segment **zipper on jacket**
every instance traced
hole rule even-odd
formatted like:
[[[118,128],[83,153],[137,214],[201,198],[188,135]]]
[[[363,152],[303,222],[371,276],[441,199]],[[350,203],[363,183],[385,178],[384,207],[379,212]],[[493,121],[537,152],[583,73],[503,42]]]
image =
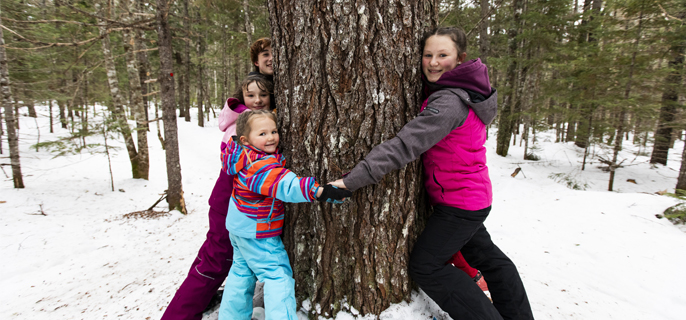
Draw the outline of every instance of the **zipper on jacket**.
[[[270,210],[270,212],[268,216],[268,229],[271,230],[271,222],[273,211],[274,204],[276,200],[277,199],[273,199],[272,204]]]
[[[445,193],[444,190],[443,186],[439,183],[435,175],[435,171],[433,174],[432,172],[432,176],[435,183],[440,187],[441,187],[441,193],[443,194]]]

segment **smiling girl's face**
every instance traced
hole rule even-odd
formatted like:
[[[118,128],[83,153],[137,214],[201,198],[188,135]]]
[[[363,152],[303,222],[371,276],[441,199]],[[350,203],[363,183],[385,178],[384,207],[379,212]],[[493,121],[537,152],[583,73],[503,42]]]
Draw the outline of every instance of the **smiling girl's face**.
[[[423,50],[422,65],[422,70],[428,81],[433,83],[439,80],[443,74],[452,70],[464,61],[466,57],[466,53],[458,54],[458,50],[456,45],[450,37],[445,35],[433,35],[426,40]]]
[[[259,87],[258,82],[254,81],[249,84],[243,90],[243,97],[246,107],[251,110],[258,110],[268,108],[270,105],[270,94],[266,91]]]
[[[277,149],[279,141],[279,136],[275,122],[271,118],[264,116],[256,116],[249,120],[250,132],[247,137],[243,136],[240,137],[241,142],[245,145],[250,145],[266,153],[271,154],[275,153]]]

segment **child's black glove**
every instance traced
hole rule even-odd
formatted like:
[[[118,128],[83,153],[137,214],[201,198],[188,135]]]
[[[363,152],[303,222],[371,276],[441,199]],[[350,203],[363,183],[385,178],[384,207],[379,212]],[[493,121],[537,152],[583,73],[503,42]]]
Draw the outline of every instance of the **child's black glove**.
[[[348,190],[343,189],[339,189],[332,185],[326,185],[323,187],[323,191],[320,197],[317,198],[318,201],[325,201],[331,203],[337,203],[335,204],[343,203],[344,199],[352,196],[352,192]]]

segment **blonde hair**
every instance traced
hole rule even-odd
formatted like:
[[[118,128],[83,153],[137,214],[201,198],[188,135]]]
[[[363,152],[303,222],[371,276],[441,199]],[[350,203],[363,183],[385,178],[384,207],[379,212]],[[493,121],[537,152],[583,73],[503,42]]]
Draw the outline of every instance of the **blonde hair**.
[[[261,117],[265,117],[271,119],[278,127],[276,115],[270,111],[264,110],[246,110],[240,114],[236,122],[236,134],[239,138],[242,137],[248,137],[251,131],[251,127],[250,125],[253,119]],[[241,141],[235,141],[239,143]]]

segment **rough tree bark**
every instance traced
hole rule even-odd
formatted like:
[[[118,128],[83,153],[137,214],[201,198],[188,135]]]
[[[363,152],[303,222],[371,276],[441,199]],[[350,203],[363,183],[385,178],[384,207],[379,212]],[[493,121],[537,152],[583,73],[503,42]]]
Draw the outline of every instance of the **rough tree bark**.
[[[420,104],[420,52],[418,42],[424,31],[436,25],[437,4],[434,0],[369,1],[345,2],[321,0],[296,1],[268,0],[274,52],[276,93],[281,134],[281,149],[288,160],[288,166],[301,176],[315,176],[321,182],[333,181],[349,170],[375,146],[395,136],[405,123],[417,115]],[[283,239],[293,266],[298,299],[310,298],[315,307],[311,312],[330,316],[343,309],[342,300],[364,314],[378,314],[391,304],[408,298],[413,287],[406,269],[410,252],[418,234],[423,228],[427,212],[424,200],[420,162],[416,161],[402,169],[388,174],[379,184],[358,190],[351,200],[342,205],[320,204],[289,205]]]
[[[157,8],[156,17],[157,21],[158,43],[160,62],[160,74],[158,80],[160,87],[160,94],[162,102],[162,107],[164,127],[164,139],[167,173],[168,186],[167,193],[167,201],[171,210],[177,209],[186,214],[185,205],[183,200],[182,181],[180,162],[178,140],[178,132],[176,118],[176,111],[173,74],[173,55],[171,43],[172,36],[170,30],[168,18],[169,12],[169,5],[168,0],[157,0]]]
[[[2,105],[4,108],[5,114],[6,128],[10,154],[10,160],[12,171],[14,188],[24,188],[23,178],[21,170],[18,140],[18,136],[16,130],[17,119],[15,118],[12,100],[11,82],[10,81],[7,58],[4,45],[5,45],[2,28],[0,28],[0,91],[2,95]],[[0,17],[0,19],[0,25],[2,22]]]
[[[122,102],[116,68],[111,50],[110,36],[108,35],[102,38],[102,47],[109,89],[112,100],[112,111],[117,120],[118,129],[124,138],[132,168],[132,174],[133,178],[140,178],[138,166],[138,153],[135,146],[130,127],[127,122],[126,116]],[[105,34],[107,30],[105,26],[101,26],[99,29],[101,35]],[[103,16],[110,16],[102,10],[99,10]],[[100,7],[99,3],[96,8]],[[107,22],[102,21],[103,24]]]
[[[136,32],[132,30],[123,30],[123,38],[125,53],[126,65],[129,82],[129,89],[131,92],[130,108],[137,125],[136,130],[138,153],[137,151],[138,173],[138,178],[148,180],[150,163],[149,158],[147,135],[148,129],[147,120],[145,112],[146,107],[143,100],[140,78],[139,65],[136,53],[137,48],[136,43]],[[120,0],[123,10],[122,17],[124,23],[133,23],[134,19],[133,15],[128,8],[135,8],[135,0]]]

